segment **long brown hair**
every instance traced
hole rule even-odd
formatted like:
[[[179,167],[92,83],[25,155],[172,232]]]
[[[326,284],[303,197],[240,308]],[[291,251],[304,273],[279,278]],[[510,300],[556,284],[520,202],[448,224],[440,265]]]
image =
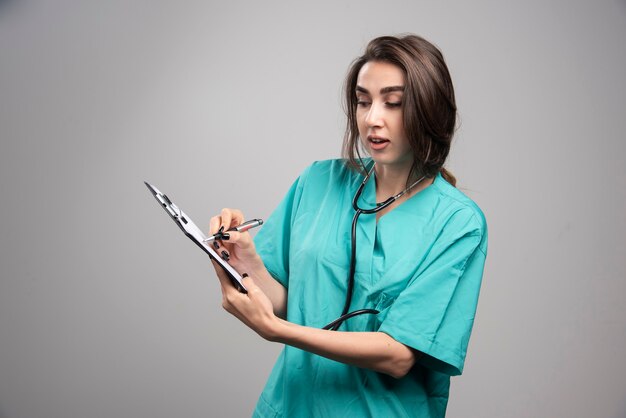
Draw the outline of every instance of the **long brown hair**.
[[[344,86],[347,123],[342,153],[350,166],[358,170],[364,170],[358,148],[360,143],[356,117],[357,101],[355,89],[359,72],[365,63],[372,61],[382,61],[395,65],[401,69],[405,76],[405,89],[402,100],[403,124],[413,155],[413,162],[407,183],[423,175],[431,177],[440,172],[446,180],[455,187],[457,179],[442,166],[448,155],[455,128],[457,111],[452,81],[443,57],[438,48],[421,37],[414,35],[399,36],[384,36],[373,39],[367,46],[364,54],[354,61],[349,69]]]

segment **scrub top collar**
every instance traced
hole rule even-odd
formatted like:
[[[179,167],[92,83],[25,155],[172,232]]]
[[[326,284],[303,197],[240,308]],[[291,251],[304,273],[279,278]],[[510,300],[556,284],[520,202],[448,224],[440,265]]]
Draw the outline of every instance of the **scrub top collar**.
[[[435,176],[433,182],[424,189],[411,196],[382,216],[380,217],[379,222],[400,208],[400,212],[411,208],[414,204],[418,204],[422,200],[432,193],[438,188],[441,188],[442,183],[447,183],[445,179],[442,176],[440,171]],[[371,177],[366,184],[363,192],[359,201],[359,206],[366,208],[373,208],[376,204],[376,175],[374,171]],[[362,218],[370,217],[370,215],[363,214]],[[371,217],[375,219],[375,215]]]

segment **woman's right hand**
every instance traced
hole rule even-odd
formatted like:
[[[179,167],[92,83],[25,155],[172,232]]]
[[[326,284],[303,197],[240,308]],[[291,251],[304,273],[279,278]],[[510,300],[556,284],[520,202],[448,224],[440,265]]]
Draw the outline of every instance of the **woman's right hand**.
[[[224,208],[219,215],[212,217],[210,221],[210,229],[209,234],[214,235],[223,228],[224,239],[215,241],[219,245],[218,254],[225,250],[228,252],[228,262],[239,272],[251,272],[263,267],[263,263],[256,251],[252,238],[248,232],[227,231],[229,229],[244,223],[244,215],[240,210],[236,209]]]
[[[222,232],[228,239],[213,241],[210,245],[216,242],[220,246],[216,250],[218,254],[222,255],[222,251],[228,251],[228,263],[241,274],[246,273],[252,276],[259,287],[272,303],[274,314],[281,318],[286,318],[287,294],[286,288],[272,277],[265,267],[261,258],[257,253],[252,239],[249,232],[225,231],[243,223],[245,218],[241,210],[225,208],[220,214],[211,218],[209,234],[214,235],[222,228]],[[214,266],[219,277],[222,269],[214,262]]]

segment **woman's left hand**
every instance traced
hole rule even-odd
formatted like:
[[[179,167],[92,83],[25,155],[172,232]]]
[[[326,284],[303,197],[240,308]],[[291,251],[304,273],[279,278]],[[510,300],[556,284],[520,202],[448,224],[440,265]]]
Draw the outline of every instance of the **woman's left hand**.
[[[225,310],[236,317],[246,325],[266,340],[272,341],[276,335],[274,331],[279,319],[274,313],[272,303],[265,293],[256,284],[252,278],[246,275],[243,277],[243,283],[248,292],[247,294],[239,292],[233,285],[227,275],[219,265],[215,261],[211,260],[215,268],[215,270],[220,282],[222,294],[222,305]]]

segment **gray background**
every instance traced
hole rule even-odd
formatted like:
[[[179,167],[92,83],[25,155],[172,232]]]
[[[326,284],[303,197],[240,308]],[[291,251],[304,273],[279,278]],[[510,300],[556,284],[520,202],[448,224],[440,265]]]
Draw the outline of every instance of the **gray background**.
[[[406,32],[420,33],[443,49],[455,83],[461,122],[449,164],[462,189],[480,205],[489,221],[490,246],[477,318],[463,376],[452,379],[449,417],[625,417],[626,173],[626,3],[622,0],[580,1],[472,2],[344,1],[296,2],[32,1],[0,1],[0,236],[0,418],[197,417],[248,417],[281,347],[264,341],[221,310],[219,288],[206,256],[187,241],[154,202],[142,183],[146,179],[165,191],[203,227],[223,206],[238,207],[251,217],[267,217],[300,171],[313,160],[338,157],[344,121],[340,105],[341,84],[349,64],[373,36]]]

